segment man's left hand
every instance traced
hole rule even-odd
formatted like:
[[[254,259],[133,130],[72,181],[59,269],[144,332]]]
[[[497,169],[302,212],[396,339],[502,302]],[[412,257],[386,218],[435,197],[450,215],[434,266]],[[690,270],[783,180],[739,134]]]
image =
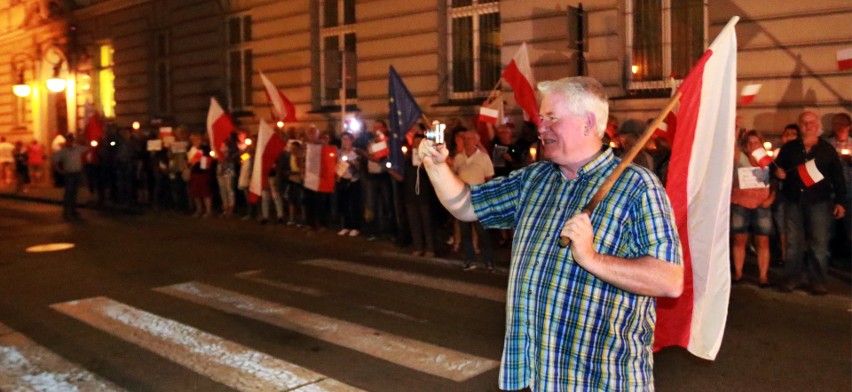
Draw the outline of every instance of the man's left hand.
[[[840,204],[835,204],[833,211],[833,215],[835,219],[842,219],[845,215],[846,211],[844,206]]]
[[[571,243],[572,251],[575,261],[582,266],[594,259],[597,255],[593,245],[594,234],[589,215],[585,213],[579,213],[566,222],[560,234],[571,239]]]

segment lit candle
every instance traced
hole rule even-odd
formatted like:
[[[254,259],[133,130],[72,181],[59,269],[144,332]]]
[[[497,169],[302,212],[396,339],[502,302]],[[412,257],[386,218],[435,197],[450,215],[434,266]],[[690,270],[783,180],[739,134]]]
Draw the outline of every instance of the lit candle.
[[[772,143],[767,141],[768,142],[764,142],[763,145],[764,149],[768,151],[771,150],[772,150]]]
[[[132,124],[132,129],[137,130],[139,130],[141,126],[141,125],[138,121],[134,121]]]
[[[531,146],[529,151],[530,155],[532,161],[536,161],[537,155],[537,150],[535,146]]]
[[[246,138],[244,144],[247,145],[247,146],[252,144],[252,140],[250,138]]]
[[[842,148],[844,149],[841,149],[841,155],[850,155],[850,150],[846,148]]]
[[[407,154],[408,150],[407,146],[402,146],[402,152],[403,154]]]
[[[279,129],[284,127],[284,122],[282,121],[278,121],[276,124],[276,125]]]
[[[91,148],[92,147],[96,147],[98,146],[98,142],[96,140],[92,140],[90,143]]]

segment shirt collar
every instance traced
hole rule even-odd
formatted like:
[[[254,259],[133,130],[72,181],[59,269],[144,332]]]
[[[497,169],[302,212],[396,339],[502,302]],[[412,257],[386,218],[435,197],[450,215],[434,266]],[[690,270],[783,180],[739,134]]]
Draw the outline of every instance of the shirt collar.
[[[608,167],[614,159],[613,150],[607,146],[602,146],[602,153],[596,157],[591,161],[584,165],[577,173],[577,179],[583,179],[592,176]],[[561,171],[557,165],[553,163],[552,167],[562,175]]]

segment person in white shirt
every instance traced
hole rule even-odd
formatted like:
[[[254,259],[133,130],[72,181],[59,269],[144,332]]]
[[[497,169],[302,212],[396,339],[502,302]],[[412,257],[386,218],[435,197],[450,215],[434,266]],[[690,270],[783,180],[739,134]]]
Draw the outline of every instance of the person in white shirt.
[[[487,154],[480,150],[479,135],[474,131],[468,130],[461,133],[464,143],[464,150],[455,156],[453,162],[454,170],[465,184],[471,185],[482,184],[493,178],[494,174],[494,168],[491,160]],[[474,264],[475,254],[472,239],[471,227],[476,230],[479,240],[479,247],[482,252],[487,269],[492,272],[494,268],[494,257],[492,244],[489,234],[479,221],[469,223],[461,222],[461,237],[465,258],[465,264],[462,270],[469,271],[477,268]]]

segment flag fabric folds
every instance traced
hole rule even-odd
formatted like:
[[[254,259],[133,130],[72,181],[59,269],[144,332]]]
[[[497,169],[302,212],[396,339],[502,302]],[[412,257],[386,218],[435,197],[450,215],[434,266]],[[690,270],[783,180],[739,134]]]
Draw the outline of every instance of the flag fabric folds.
[[[526,42],[522,44],[512,59],[503,72],[501,76],[506,82],[510,84],[513,90],[516,103],[522,108],[525,119],[538,125],[538,105],[534,89],[535,83],[530,66]]]
[[[844,49],[836,51],[836,57],[838,69],[842,71],[852,69],[852,48],[848,48]]]
[[[753,102],[757,94],[761,88],[763,84],[750,84],[743,87],[741,93],[741,99],[740,103],[743,105],[747,105]]]
[[[263,190],[269,187],[268,173],[280,155],[284,151],[285,145],[284,141],[273,129],[273,128],[261,118],[258,133],[249,185],[249,201],[256,204]]]
[[[803,183],[806,187],[810,187],[823,180],[824,178],[823,174],[817,168],[815,160],[812,159],[798,166],[797,169],[799,175]]]
[[[334,193],[337,158],[337,147],[331,146],[307,143],[305,168],[304,187],[310,190],[323,193]]]
[[[390,147],[389,158],[390,168],[394,169],[399,175],[404,175],[403,165],[405,157],[402,151],[402,147],[405,140],[405,136],[409,129],[414,126],[420,117],[422,116],[422,112],[418,105],[393,66],[390,66],[389,73],[389,87],[388,91],[389,99],[389,119],[391,131],[389,149]]]
[[[762,169],[766,167],[773,162],[772,158],[767,152],[764,148],[759,148],[755,150],[751,154],[758,164]]]
[[[655,350],[672,345],[685,347],[693,354],[705,359],[715,359],[720,347],[727,317],[730,289],[729,254],[729,213],[733,160],[728,158],[734,155],[736,91],[736,36],[734,27],[739,18],[734,16],[728,23],[685,79],[679,90],[682,94],[678,110],[676,128],[668,123],[666,133],[672,134],[673,145],[667,182],[667,192],[671,201],[683,249],[684,263],[684,292],[679,298],[660,298],[657,302],[657,319],[655,335]]]
[[[275,119],[281,121],[291,123],[296,121],[295,110],[295,106],[262,72],[259,72],[264,88],[266,94]]]
[[[224,160],[224,157],[219,152],[222,145],[227,139],[232,131],[235,131],[236,129],[229,115],[225,113],[223,109],[215,98],[211,97],[210,107],[208,112],[207,121],[207,129],[211,150],[215,151],[219,161]]]

